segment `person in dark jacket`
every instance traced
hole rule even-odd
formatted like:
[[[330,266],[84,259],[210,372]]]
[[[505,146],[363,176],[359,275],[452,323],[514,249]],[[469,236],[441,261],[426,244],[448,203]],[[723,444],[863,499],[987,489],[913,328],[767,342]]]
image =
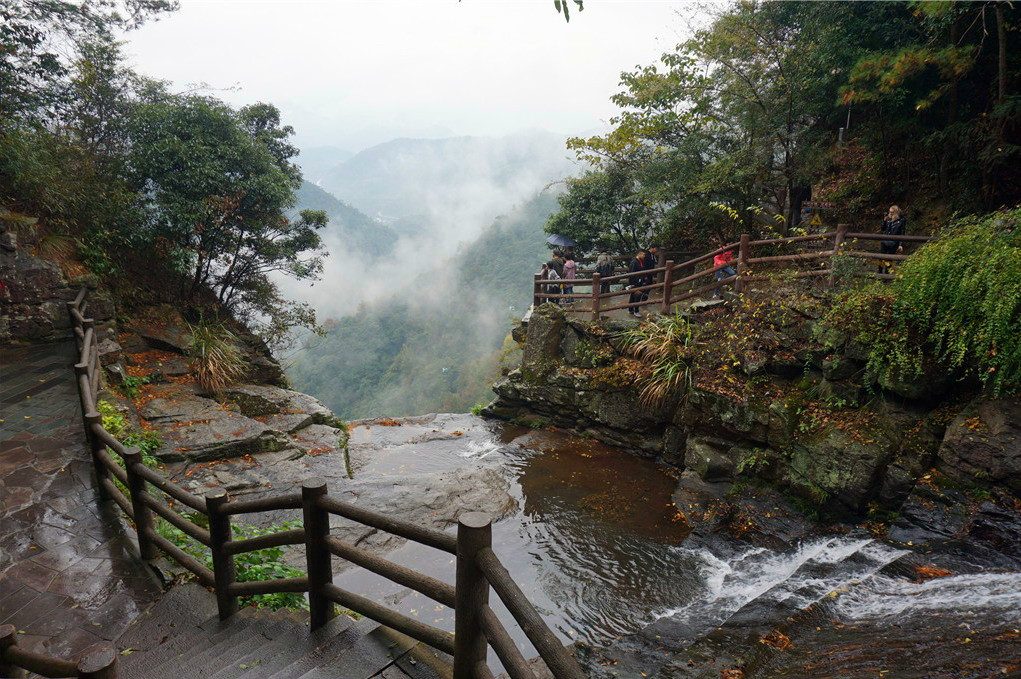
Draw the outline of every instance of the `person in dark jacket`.
[[[629,313],[637,317],[641,315],[638,303],[642,302],[648,299],[647,291],[638,291],[630,293],[629,302]],[[646,250],[639,250],[631,261],[628,268],[628,272],[632,274],[636,274],[646,270],[645,264]],[[629,287],[632,289],[639,288],[645,285],[646,276],[633,276],[629,278]]]
[[[890,207],[881,227],[881,234],[888,236],[894,236],[905,235],[906,231],[906,219],[902,216],[902,212],[898,206],[895,205]],[[881,240],[881,252],[884,254],[903,254],[903,245],[901,241],[891,240]],[[879,268],[879,273],[884,273],[888,271],[888,265],[880,263]]]
[[[614,275],[614,262],[612,257],[607,252],[600,253],[595,265],[595,270],[604,278]],[[610,283],[602,282],[600,288],[601,294],[609,293],[611,289]]]
[[[563,253],[558,249],[553,251],[551,260],[547,263],[550,268],[556,271],[558,278],[563,278],[564,270],[564,262]]]
[[[645,267],[648,269],[652,269],[659,266],[659,261],[658,257],[659,247],[657,244],[651,244],[646,250]]]

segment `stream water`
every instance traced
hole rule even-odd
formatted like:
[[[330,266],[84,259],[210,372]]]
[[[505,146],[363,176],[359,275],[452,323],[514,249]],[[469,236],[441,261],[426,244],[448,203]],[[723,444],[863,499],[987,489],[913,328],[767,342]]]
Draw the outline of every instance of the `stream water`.
[[[499,470],[517,507],[493,525],[494,550],[552,629],[565,640],[598,647],[626,644],[643,630],[648,642],[635,652],[649,676],[688,676],[669,672],[659,675],[649,639],[656,638],[677,651],[741,612],[793,611],[823,600],[839,634],[823,635],[823,624],[811,631],[821,653],[834,660],[844,656],[825,650],[854,644],[859,628],[863,650],[880,634],[895,640],[904,636],[904,621],[940,619],[936,627],[957,639],[959,629],[981,628],[993,634],[1016,634],[1021,606],[1021,574],[1013,571],[974,572],[918,583],[882,571],[907,553],[856,531],[816,532],[785,543],[758,544],[753,540],[719,536],[693,537],[671,501],[677,482],[666,469],[608,446],[558,433],[491,423],[469,416],[447,416],[438,427],[457,430],[458,437],[435,439],[363,423],[352,430],[351,446],[356,478],[401,476],[449,472],[471,464]],[[348,569],[334,575],[337,585],[364,594],[430,624],[452,630],[452,610],[361,569]],[[454,559],[429,548],[409,543],[386,555],[390,559],[451,583]],[[864,651],[849,666],[801,675],[787,666],[761,676],[856,676]],[[506,610],[494,605],[514,639],[527,650],[533,650]],[[933,638],[929,623],[917,622],[920,637],[902,645],[920,650]],[[889,659],[878,654],[859,676],[916,676],[909,672],[877,675],[876,667]],[[1016,673],[996,671],[995,676],[1019,676],[1020,662]],[[918,666],[908,652],[904,668]],[[931,673],[918,676],[987,676]],[[622,669],[618,676],[639,676]],[[959,663],[960,653],[945,661]]]

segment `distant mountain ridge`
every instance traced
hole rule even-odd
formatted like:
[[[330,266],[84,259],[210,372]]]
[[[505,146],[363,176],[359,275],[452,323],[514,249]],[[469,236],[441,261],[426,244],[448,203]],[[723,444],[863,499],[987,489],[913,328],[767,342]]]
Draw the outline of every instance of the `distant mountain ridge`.
[[[307,181],[303,181],[301,187],[295,192],[297,210],[321,210],[327,213],[329,220],[325,235],[328,240],[344,246],[347,250],[355,250],[369,255],[378,256],[387,251],[398,237],[397,233],[385,224],[380,223],[321,188]]]
[[[435,217],[448,214],[447,206],[471,205],[481,211],[487,221],[507,207],[509,197],[511,204],[529,198],[538,188],[577,172],[578,168],[565,149],[565,137],[545,131],[529,131],[497,138],[468,136],[439,139],[399,138],[368,148],[341,162],[323,174],[320,185],[329,191],[350,201],[353,206],[370,215],[400,218],[423,214],[423,208]]]

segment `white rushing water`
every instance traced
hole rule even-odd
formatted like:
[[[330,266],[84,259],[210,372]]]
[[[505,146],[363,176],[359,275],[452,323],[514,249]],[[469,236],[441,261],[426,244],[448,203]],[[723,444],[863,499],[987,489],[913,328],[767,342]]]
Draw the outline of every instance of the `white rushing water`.
[[[841,596],[836,603],[836,610],[844,619],[857,620],[873,619],[922,613],[1010,612],[1016,623],[1021,621],[1021,572],[988,572],[982,573],[954,575],[921,582],[916,582],[879,575],[862,587],[854,589]]]
[[[815,602],[830,592],[862,581],[905,553],[867,538],[841,536],[805,541],[789,552],[781,552],[755,547],[728,557],[721,557],[707,550],[678,549],[697,559],[698,569],[704,583],[703,592],[689,604],[666,611],[661,617],[672,617],[698,627],[706,628],[718,625],[746,604],[762,597],[777,603],[788,601],[800,608]]]

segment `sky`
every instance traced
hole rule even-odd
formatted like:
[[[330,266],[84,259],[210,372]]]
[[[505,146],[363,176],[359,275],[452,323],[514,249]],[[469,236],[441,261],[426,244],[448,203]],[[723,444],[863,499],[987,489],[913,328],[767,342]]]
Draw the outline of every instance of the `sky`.
[[[298,147],[335,146],[351,152],[398,137],[498,136],[533,127],[573,136],[603,131],[616,108],[608,98],[618,90],[620,72],[651,63],[685,37],[687,22],[677,13],[691,7],[685,3],[641,0],[587,1],[583,12],[572,11],[570,24],[557,14],[550,0],[320,0],[182,0],[180,11],[125,35],[127,57],[141,73],[171,81],[179,91],[205,82],[218,96],[236,105],[265,101],[279,106],[285,123],[295,127]]]

